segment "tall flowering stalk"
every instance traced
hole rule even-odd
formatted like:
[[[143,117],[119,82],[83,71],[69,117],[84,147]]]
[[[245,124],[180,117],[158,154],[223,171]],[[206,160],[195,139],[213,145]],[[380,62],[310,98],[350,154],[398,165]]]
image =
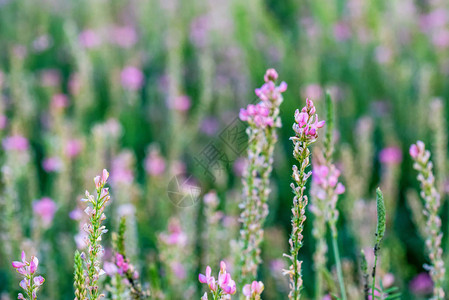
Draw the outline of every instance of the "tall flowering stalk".
[[[104,187],[109,176],[108,170],[104,169],[101,176],[96,176],[94,179],[97,195],[95,197],[86,190],[86,198],[81,201],[88,202],[89,206],[85,209],[85,213],[89,216],[89,222],[84,225],[84,229],[88,235],[86,239],[87,251],[87,256],[82,252],[80,256],[84,261],[84,274],[85,286],[77,287],[75,294],[84,294],[83,289],[87,289],[88,299],[93,300],[104,296],[99,292],[98,282],[100,275],[104,274],[104,272],[101,268],[101,256],[104,250],[100,242],[102,234],[107,232],[106,228],[102,223],[106,218],[104,211],[107,203],[110,199],[108,188]],[[75,284],[79,286],[79,279],[76,278]],[[75,277],[77,277],[77,270],[75,273]]]
[[[412,145],[409,151],[411,156],[415,162],[413,166],[418,172],[418,177],[416,178],[420,181],[421,191],[421,197],[424,199],[425,205],[424,213],[426,217],[426,243],[429,253],[429,258],[431,262],[430,270],[430,274],[434,283],[433,292],[433,299],[444,299],[445,295],[443,288],[445,273],[444,263],[442,257],[443,251],[441,245],[442,237],[443,235],[441,231],[441,220],[438,215],[438,211],[440,207],[440,195],[435,186],[435,178],[432,171],[433,165],[430,159],[430,152],[425,149],[425,144],[421,141],[416,142],[418,143]]]
[[[244,199],[241,205],[242,211],[240,217],[242,228],[240,238],[240,243],[242,250],[240,258],[241,276],[238,276],[241,283],[249,283],[255,280],[258,266],[260,262],[260,245],[263,239],[263,225],[268,214],[268,209],[267,200],[270,192],[269,183],[269,179],[272,169],[274,147],[277,140],[276,128],[281,126],[281,121],[279,115],[279,107],[283,100],[282,94],[287,88],[287,84],[282,81],[278,87],[275,83],[278,77],[277,72],[273,69],[268,69],[264,77],[265,83],[261,88],[254,90],[261,101],[255,105],[251,104],[245,109],[241,109],[239,116],[242,121],[247,121],[249,126],[246,131],[249,137],[248,157],[248,161],[242,177]]]
[[[21,257],[21,261],[13,261],[12,265],[16,270],[20,274],[24,277],[21,281],[19,285],[25,290],[25,296],[21,293],[18,294],[18,299],[27,300],[33,300],[37,299],[37,292],[41,285],[44,283],[45,279],[41,276],[35,276],[39,262],[37,257],[31,256],[29,263],[26,259],[25,251],[22,251]]]
[[[292,213],[293,213],[292,222],[292,232],[289,240],[290,248],[290,255],[283,254],[291,260],[291,264],[289,270],[285,270],[284,273],[289,275],[290,279],[290,288],[289,299],[300,299],[300,294],[302,287],[301,261],[297,260],[299,251],[302,246],[303,235],[302,234],[304,221],[306,220],[305,211],[308,202],[308,198],[304,194],[306,183],[312,172],[306,170],[310,163],[310,152],[309,147],[318,139],[318,129],[324,126],[324,121],[318,121],[318,116],[314,105],[312,101],[307,98],[306,105],[301,111],[296,110],[295,115],[295,122],[292,129],[295,131],[295,136],[289,138],[293,141],[294,147],[293,155],[299,163],[299,167],[295,165],[292,166],[293,172],[292,177],[295,183],[291,184],[294,195]]]

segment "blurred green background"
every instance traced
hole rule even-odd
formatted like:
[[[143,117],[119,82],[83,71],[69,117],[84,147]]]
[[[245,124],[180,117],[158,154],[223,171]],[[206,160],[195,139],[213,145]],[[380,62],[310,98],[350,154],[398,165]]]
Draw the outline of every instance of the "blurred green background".
[[[21,135],[29,140],[26,151],[6,149],[0,153],[2,164],[1,204],[3,240],[11,247],[2,249],[0,260],[0,293],[13,295],[19,289],[10,261],[19,257],[19,248],[34,249],[41,259],[41,271],[48,279],[41,293],[43,299],[71,299],[72,295],[72,261],[78,222],[69,218],[84,190],[93,188],[91,179],[105,167],[111,170],[112,198],[118,199],[109,210],[108,229],[116,231],[122,204],[131,203],[136,209],[133,239],[130,245],[144,282],[149,282],[151,290],[162,290],[168,299],[188,297],[172,285],[180,280],[193,288],[195,297],[200,294],[197,275],[209,263],[216,270],[219,262],[203,261],[204,241],[201,237],[204,204],[200,201],[186,208],[174,206],[167,196],[167,184],[178,173],[194,175],[203,194],[214,189],[220,198],[220,210],[233,221],[222,241],[225,256],[230,254],[229,242],[237,237],[236,224],[241,188],[238,157],[246,154],[233,152],[219,136],[234,122],[240,108],[255,101],[254,89],[261,86],[266,68],[274,67],[288,86],[281,109],[282,127],[275,154],[270,205],[260,278],[267,284],[263,299],[286,298],[286,283],[273,269],[281,268],[290,228],[292,194],[289,185],[293,161],[291,137],[294,110],[303,106],[307,97],[314,100],[321,118],[325,116],[324,92],[329,91],[336,105],[336,164],[341,169],[347,193],[340,197],[339,241],[349,285],[356,289],[359,283],[357,256],[361,248],[373,247],[375,226],[374,191],[379,184],[385,192],[389,217],[380,273],[394,275],[394,284],[400,288],[404,299],[417,299],[426,295],[412,292],[408,283],[423,270],[426,259],[423,237],[408,200],[416,204],[418,185],[407,150],[418,138],[427,143],[433,154],[439,190],[442,194],[443,242],[447,250],[448,209],[447,196],[447,117],[449,113],[449,3],[442,1],[371,1],[349,0],[323,1],[264,0],[232,1],[208,0],[124,1],[0,0],[0,137]],[[179,260],[189,258],[191,265],[185,279],[173,279],[160,257],[157,234],[166,230],[169,216],[179,219],[191,239],[189,253],[181,254]],[[312,218],[311,214],[306,223],[305,245],[301,250],[306,298],[313,296],[313,257]],[[211,141],[226,154],[227,161],[209,174],[196,160]],[[43,197],[52,197],[58,209],[50,225],[41,225],[31,204]],[[67,154],[73,143],[78,143],[79,154]],[[395,155],[382,154],[382,150],[391,147],[396,149]],[[154,170],[154,158],[160,158],[160,172]],[[333,265],[330,249],[329,268]]]

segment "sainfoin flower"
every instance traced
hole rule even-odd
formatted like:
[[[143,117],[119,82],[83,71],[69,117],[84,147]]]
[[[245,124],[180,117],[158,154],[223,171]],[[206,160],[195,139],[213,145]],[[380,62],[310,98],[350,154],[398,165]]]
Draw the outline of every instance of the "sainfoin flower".
[[[216,280],[214,276],[211,276],[211,267],[207,265],[205,274],[199,274],[199,281],[208,285],[209,289],[212,291],[213,295],[218,295],[218,297],[213,299],[222,299],[226,295],[231,295],[235,294],[236,290],[236,285],[234,280],[232,280],[230,273],[226,273],[226,266],[225,262],[221,261],[220,266],[220,271],[218,275],[218,280]],[[207,299],[207,293],[206,295],[204,299]]]
[[[19,284],[25,291],[27,298],[21,293],[18,294],[18,299],[29,300],[33,300],[37,299],[37,292],[41,285],[44,283],[45,279],[41,276],[35,276],[39,262],[38,258],[34,256],[31,256],[30,261],[26,261],[26,256],[23,250],[21,256],[21,261],[13,261],[12,265],[16,270],[20,274],[24,277]]]
[[[264,289],[264,285],[261,281],[257,282],[258,281],[254,281],[250,284],[247,284],[244,286],[242,291],[244,296],[245,296],[245,299],[250,300],[250,299],[259,300],[260,298],[260,296]]]
[[[441,204],[441,197],[435,186],[435,178],[433,172],[433,165],[430,159],[430,152],[425,149],[425,145],[421,140],[411,146],[409,152],[414,161],[413,168],[419,172],[417,178],[420,182],[421,192],[421,196],[424,200],[425,204],[424,214],[426,217],[426,244],[431,265],[429,266],[430,274],[434,283],[433,292],[434,299],[444,299],[445,295],[444,287],[445,271],[442,246],[441,246],[443,234],[441,230],[442,221],[439,215],[439,211]]]
[[[318,114],[315,114],[316,110],[312,100],[306,99],[306,106],[300,111],[297,109],[295,112],[295,124],[293,125],[293,129],[296,133],[296,137],[291,138],[292,140],[297,139],[307,140],[310,142],[316,140],[317,136],[317,130],[323,127],[326,121],[318,121]]]
[[[240,262],[236,271],[241,284],[251,282],[256,279],[258,266],[261,262],[260,255],[261,251],[260,246],[263,240],[263,226],[268,213],[269,182],[272,169],[274,148],[277,141],[276,127],[281,127],[280,106],[283,101],[282,93],[287,89],[287,84],[283,81],[277,86],[275,82],[279,76],[274,69],[268,69],[265,74],[263,87],[254,90],[260,101],[256,104],[249,104],[246,109],[241,109],[239,116],[242,121],[248,122],[247,132],[249,141],[246,163],[242,174],[243,192],[243,200],[240,205],[241,209],[240,220],[242,224],[239,243],[242,251],[238,253]]]
[[[33,210],[36,215],[41,219],[44,226],[46,226],[50,225],[53,219],[55,213],[57,209],[56,203],[51,199],[47,197],[45,197],[33,203]]]
[[[144,76],[141,70],[133,66],[127,66],[122,70],[121,75],[121,83],[123,87],[124,88],[128,90],[134,91],[139,90],[142,86],[144,82]]]
[[[8,151],[8,150],[25,151],[28,149],[29,145],[28,140],[24,137],[20,135],[13,135],[7,137],[3,139],[2,144],[3,144],[3,148]]]
[[[144,167],[147,173],[153,176],[159,176],[163,174],[165,170],[166,166],[164,158],[160,155],[159,150],[155,148],[151,149],[150,149],[149,153],[145,160],[144,165]]]
[[[379,154],[379,159],[381,163],[388,164],[400,164],[402,161],[402,152],[400,148],[392,146],[393,147],[388,147],[381,150]]]

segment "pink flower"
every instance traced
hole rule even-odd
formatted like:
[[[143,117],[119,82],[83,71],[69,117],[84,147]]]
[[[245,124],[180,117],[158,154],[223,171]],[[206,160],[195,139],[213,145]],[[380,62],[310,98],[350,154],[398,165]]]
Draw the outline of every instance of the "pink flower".
[[[63,94],[55,94],[52,98],[51,106],[54,108],[60,109],[64,108],[68,106],[68,99],[67,95]]]
[[[0,129],[5,129],[8,122],[8,120],[6,116],[5,115],[1,115],[0,113]]]
[[[78,39],[82,47],[89,49],[95,48],[101,45],[102,42],[100,38],[94,30],[90,29],[86,29],[79,34]]]
[[[239,115],[240,119],[243,121],[247,121],[251,124],[253,124],[257,127],[264,127],[268,126],[272,127],[274,125],[273,123],[273,119],[269,116],[270,112],[269,108],[263,103],[259,103],[255,105],[249,104],[246,110],[245,109],[241,109]]]
[[[128,49],[135,45],[138,40],[138,36],[136,31],[134,27],[128,26],[114,26],[110,31],[110,38],[111,42],[122,48]]]
[[[181,96],[176,97],[170,101],[169,102],[169,107],[178,111],[182,112],[186,111],[190,108],[191,104],[191,101],[189,97],[185,95],[181,95]]]
[[[43,169],[47,172],[53,172],[58,171],[60,170],[62,166],[62,162],[60,158],[58,157],[51,157],[44,159],[44,161],[42,163]]]
[[[320,85],[318,84],[310,84],[306,86],[303,93],[302,94],[304,98],[309,98],[317,100],[321,99],[321,98],[323,95],[323,91]]]
[[[306,106],[300,111],[297,109],[295,112],[295,124],[293,125],[293,129],[296,133],[296,137],[292,137],[306,140],[315,141],[318,136],[317,131],[318,129],[323,127],[326,121],[318,121],[318,115],[314,113],[317,112],[312,100],[306,99]]]
[[[162,175],[165,171],[166,166],[164,158],[160,155],[158,150],[156,149],[151,149],[149,154],[145,160],[145,169],[147,173],[153,176],[158,176]]]
[[[202,283],[207,283],[211,277],[211,270],[210,266],[207,266],[206,269],[205,275],[201,274],[199,274],[199,281]]]
[[[115,184],[121,183],[126,184],[132,184],[134,178],[134,174],[131,167],[133,163],[133,157],[131,153],[125,151],[114,158],[112,162],[111,177],[111,181]]]
[[[47,197],[45,197],[33,203],[33,209],[34,213],[40,217],[43,222],[44,226],[48,226],[52,221],[55,213],[57,209],[56,203],[51,199]]]
[[[343,41],[348,40],[351,36],[352,35],[350,27],[345,23],[343,22],[339,22],[335,24],[333,28],[334,34],[335,39],[338,41]]]
[[[67,141],[64,148],[64,152],[67,157],[71,158],[75,157],[81,152],[82,148],[82,144],[80,140],[76,139],[71,139]]]
[[[278,78],[278,74],[275,69],[271,68],[267,70],[264,76],[264,81],[268,83],[270,81],[276,81]]]
[[[29,145],[28,140],[24,137],[20,135],[15,135],[4,138],[2,142],[3,146],[3,148],[7,151],[11,150],[12,151],[25,151],[28,149]]]
[[[264,289],[264,285],[261,281],[257,282],[258,281],[254,281],[250,284],[246,284],[243,288],[243,295],[248,299],[252,298],[250,297],[255,297],[258,295],[260,296]]]
[[[424,154],[425,150],[425,145],[422,141],[418,141],[416,144],[411,145],[410,149],[409,150],[409,154],[410,154],[412,158],[416,159],[420,156]]]
[[[42,86],[47,87],[55,87],[59,85],[61,81],[61,74],[59,70],[55,69],[45,69],[40,72],[40,81]]]
[[[198,278],[201,283],[206,283],[210,289],[210,290],[215,292],[218,288],[225,294],[229,295],[233,295],[236,291],[236,285],[234,280],[232,280],[231,275],[226,272],[226,264],[222,261],[220,264],[220,271],[216,282],[215,277],[211,276],[211,270],[210,266],[206,266],[206,275],[200,274]]]
[[[396,147],[391,147],[383,148],[379,154],[379,159],[381,163],[388,164],[398,164],[402,162],[402,152],[400,148]]]
[[[143,85],[144,81],[144,76],[141,70],[133,66],[127,66],[122,70],[121,75],[121,83],[124,88],[128,90],[135,91],[139,90]]]
[[[97,190],[103,187],[106,183],[109,176],[109,172],[105,169],[103,169],[101,176],[97,176],[94,178],[94,182],[96,186]],[[107,189],[106,190],[107,192]]]
[[[428,273],[424,272],[423,272],[414,277],[411,281],[409,285],[411,291],[416,295],[427,295],[431,293],[432,293],[433,287],[433,282],[430,275]]]

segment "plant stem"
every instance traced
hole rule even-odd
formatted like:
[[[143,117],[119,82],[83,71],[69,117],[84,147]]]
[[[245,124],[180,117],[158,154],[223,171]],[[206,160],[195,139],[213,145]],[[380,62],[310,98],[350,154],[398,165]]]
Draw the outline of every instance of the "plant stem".
[[[375,291],[376,271],[377,261],[378,256],[377,254],[378,250],[378,246],[376,243],[374,250],[374,254],[375,258],[374,263],[372,275],[373,279],[372,286],[372,299],[375,299],[374,293]]]
[[[334,254],[336,264],[338,280],[339,280],[340,290],[342,299],[345,300],[347,299],[342,270],[340,256],[338,248],[337,239],[337,235],[336,230],[333,226],[332,231],[332,243]]]

